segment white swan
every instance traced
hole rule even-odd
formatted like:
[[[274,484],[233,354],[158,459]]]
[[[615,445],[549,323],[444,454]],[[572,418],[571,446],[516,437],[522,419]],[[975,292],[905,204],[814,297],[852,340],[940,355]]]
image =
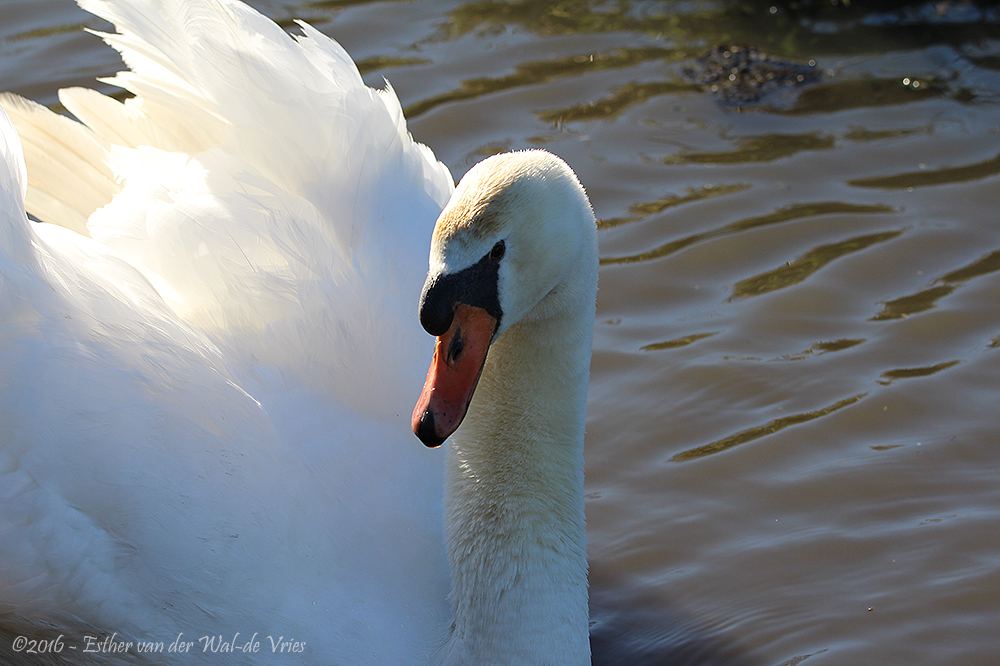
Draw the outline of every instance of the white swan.
[[[7,663],[220,663],[224,649],[240,664],[589,664],[582,441],[597,273],[595,217],[571,169],[547,152],[530,151],[491,158],[473,168],[454,192],[446,169],[408,136],[395,95],[368,89],[341,47],[306,25],[295,40],[248,7],[230,0],[85,0],[81,5],[115,23],[119,34],[107,37],[131,67],[114,80],[137,96],[124,104],[84,90],[62,91],[61,99],[87,126],[79,125],[10,95],[0,101],[17,123],[28,165],[7,115],[0,111],[0,620],[0,657]],[[417,445],[406,422],[430,348],[415,315],[429,237],[431,265],[420,301],[420,324],[439,338],[411,427],[430,446],[453,434],[444,455]],[[71,227],[27,222],[24,198],[37,218]]]

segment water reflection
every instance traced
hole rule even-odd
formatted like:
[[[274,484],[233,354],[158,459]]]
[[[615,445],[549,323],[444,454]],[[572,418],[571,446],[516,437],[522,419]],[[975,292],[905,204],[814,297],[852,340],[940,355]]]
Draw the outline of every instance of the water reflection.
[[[849,184],[858,187],[862,187],[886,189],[906,189],[953,183],[961,183],[979,180],[1000,174],[1000,154],[996,157],[973,164],[956,167],[943,167],[936,169],[921,168],[920,170],[885,176],[848,180]]]
[[[684,462],[723,452],[740,445],[771,435],[789,427],[799,425],[831,414],[839,410],[854,404],[863,399],[868,393],[863,393],[840,400],[833,404],[818,410],[791,415],[775,419],[763,425],[754,427],[716,441],[676,454],[670,458],[669,462]]]
[[[620,87],[613,95],[565,108],[539,112],[538,117],[544,121],[559,125],[571,122],[599,120],[612,120],[628,109],[645,102],[655,96],[700,91],[702,86],[681,81],[670,81],[666,82],[649,82],[645,83],[629,82]]]
[[[680,3],[660,2],[654,3],[623,0],[604,2],[597,0],[510,0],[498,2],[475,2],[466,4],[450,13],[452,34],[464,34],[477,29],[516,26],[542,36],[612,32],[638,32],[656,34],[687,34],[683,27],[684,22],[699,14],[707,8],[717,6],[713,3],[693,3],[684,7]]]
[[[877,383],[885,385],[891,384],[892,380],[917,377],[927,377],[952,367],[960,363],[960,360],[953,360],[926,367],[893,369],[886,371],[881,374],[882,380]]]
[[[835,144],[835,138],[818,131],[799,134],[767,134],[750,137],[740,137],[735,140],[736,148],[731,150],[679,153],[662,158],[663,164],[741,164],[757,162],[769,162],[792,156],[802,151],[831,150]]]
[[[854,237],[836,243],[819,246],[781,267],[737,282],[733,289],[732,298],[744,298],[768,293],[800,283],[819,270],[836,259],[867,248],[876,244],[892,240],[901,234],[902,230],[891,231]]]
[[[656,343],[648,344],[641,347],[641,351],[656,351],[676,348],[686,346],[703,339],[718,335],[719,331],[691,334],[683,337]]]
[[[806,218],[839,214],[867,215],[895,212],[892,207],[882,204],[867,205],[838,202],[814,202],[799,204],[790,204],[770,214],[745,219],[703,232],[674,240],[648,251],[633,255],[618,257],[602,257],[601,265],[642,262],[661,258],[700,242],[763,227]],[[717,189],[721,190],[720,194],[729,194],[745,189],[744,185],[708,189],[712,193]],[[803,265],[811,265],[818,259],[814,255],[803,259]],[[818,255],[828,256],[837,250],[821,250]],[[852,243],[856,241],[845,241],[847,251],[851,251]],[[879,237],[872,242],[878,242],[889,239]],[[896,236],[900,232],[889,232]]]
[[[967,266],[952,271],[935,281],[942,283],[910,295],[891,300],[885,303],[883,309],[871,319],[877,321],[905,318],[911,315],[928,310],[934,307],[940,299],[953,293],[960,285],[968,280],[995,272],[1000,270],[1000,249],[987,255]]]
[[[830,113],[857,108],[873,108],[918,102],[945,95],[947,91],[942,85],[926,81],[922,84],[914,79],[889,78],[888,78],[862,78],[862,79],[834,81],[810,87],[802,91],[790,109],[768,109],[771,111],[788,115],[805,115],[817,113]]]
[[[624,49],[609,52],[578,54],[573,56],[517,64],[514,73],[499,77],[485,77],[462,81],[459,88],[427,98],[406,107],[404,111],[408,118],[416,117],[444,104],[481,97],[504,90],[548,82],[558,78],[576,76],[586,73],[603,70],[630,67],[645,61],[672,57],[672,52],[656,48]],[[541,114],[551,122],[560,122],[573,115],[572,109],[562,113],[555,111]],[[619,107],[625,102],[618,102]]]
[[[670,195],[653,202],[631,204],[628,208],[629,216],[605,218],[598,221],[599,229],[605,229],[623,225],[642,220],[650,216],[682,205],[738,192],[752,187],[748,184],[716,185],[709,184],[698,188],[688,188],[684,195]]]

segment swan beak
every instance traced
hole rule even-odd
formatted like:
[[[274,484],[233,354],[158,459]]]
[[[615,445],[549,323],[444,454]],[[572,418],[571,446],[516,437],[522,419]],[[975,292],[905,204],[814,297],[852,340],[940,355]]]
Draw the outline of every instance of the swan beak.
[[[447,332],[437,337],[434,354],[422,392],[414,410],[411,423],[414,433],[428,447],[439,447],[460,425],[465,416],[483,368],[490,343],[497,326],[497,319],[481,308],[460,303],[456,307],[451,325]]]

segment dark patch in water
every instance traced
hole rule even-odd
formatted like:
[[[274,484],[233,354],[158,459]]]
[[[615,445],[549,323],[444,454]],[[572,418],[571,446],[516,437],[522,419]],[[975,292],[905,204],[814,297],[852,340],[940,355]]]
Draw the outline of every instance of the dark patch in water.
[[[606,592],[591,591],[591,637],[592,663],[596,666],[756,666],[757,662],[727,638],[702,626],[699,622],[670,607],[661,600],[649,599],[636,595],[625,601],[620,588]]]
[[[772,56],[761,52],[754,46],[718,45],[694,62],[692,66],[684,71],[685,78],[692,82],[708,86],[711,91],[717,93],[723,103],[731,106],[744,107],[758,104],[766,95],[781,90],[786,90],[817,82],[822,79],[822,73],[813,61],[803,63]]]

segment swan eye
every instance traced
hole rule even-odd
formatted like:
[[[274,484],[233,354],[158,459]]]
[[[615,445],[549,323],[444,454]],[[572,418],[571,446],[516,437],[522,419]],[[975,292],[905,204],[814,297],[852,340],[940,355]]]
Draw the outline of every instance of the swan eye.
[[[505,242],[502,240],[496,243],[493,247],[490,252],[490,258],[494,261],[500,261],[503,257],[505,253]]]

